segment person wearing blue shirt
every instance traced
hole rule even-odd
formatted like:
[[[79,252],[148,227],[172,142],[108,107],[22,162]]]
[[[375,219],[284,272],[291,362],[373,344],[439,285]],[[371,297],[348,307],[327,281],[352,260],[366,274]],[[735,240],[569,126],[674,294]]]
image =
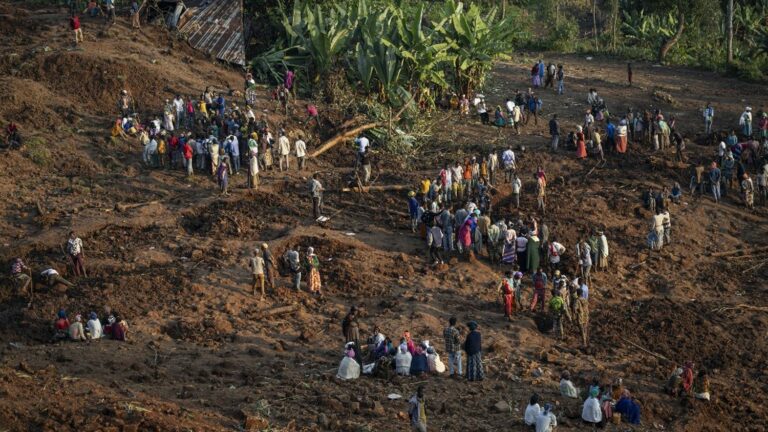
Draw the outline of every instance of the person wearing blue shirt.
[[[615,144],[615,133],[616,129],[611,120],[607,121],[606,129],[606,133],[608,145],[609,148],[613,148]]]
[[[640,417],[641,413],[639,405],[631,396],[629,390],[625,389],[619,400],[614,407],[614,411],[620,413],[624,421],[630,424],[640,424]]]
[[[416,194],[414,191],[410,191],[408,194],[409,199],[408,200],[409,216],[410,214],[412,232],[416,233],[416,228],[418,224],[419,218],[419,204],[416,198]]]
[[[717,162],[712,162],[711,167],[709,173],[709,179],[712,186],[712,191],[715,202],[718,203],[721,197],[720,194],[720,184],[722,175],[720,170],[717,166]]]
[[[703,114],[705,125],[705,134],[710,135],[712,130],[712,126],[714,114],[714,110],[711,105],[711,103],[707,103],[707,105],[703,112]]]
[[[215,101],[217,106],[216,108],[219,113],[219,115],[223,117],[225,109],[225,100],[221,94],[219,94]]]

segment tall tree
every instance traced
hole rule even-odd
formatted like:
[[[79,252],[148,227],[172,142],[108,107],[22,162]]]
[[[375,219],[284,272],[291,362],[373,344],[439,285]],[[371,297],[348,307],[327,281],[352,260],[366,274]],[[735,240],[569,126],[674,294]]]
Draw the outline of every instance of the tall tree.
[[[727,21],[727,61],[730,65],[733,61],[733,24],[734,4],[734,0],[728,0]]]

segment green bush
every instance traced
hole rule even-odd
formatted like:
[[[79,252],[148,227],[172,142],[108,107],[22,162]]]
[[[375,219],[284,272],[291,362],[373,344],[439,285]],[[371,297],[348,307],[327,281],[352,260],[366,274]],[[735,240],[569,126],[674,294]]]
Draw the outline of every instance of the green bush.
[[[579,28],[577,23],[572,20],[562,20],[550,33],[547,43],[549,51],[550,50],[565,52],[573,52],[575,49],[579,34]]]
[[[748,81],[758,82],[766,80],[766,76],[761,68],[761,63],[757,61],[748,61],[734,60],[729,70],[739,78]]]
[[[33,163],[44,167],[50,165],[52,161],[52,156],[50,151],[47,146],[47,142],[43,138],[37,137],[31,137],[24,144],[24,153]]]

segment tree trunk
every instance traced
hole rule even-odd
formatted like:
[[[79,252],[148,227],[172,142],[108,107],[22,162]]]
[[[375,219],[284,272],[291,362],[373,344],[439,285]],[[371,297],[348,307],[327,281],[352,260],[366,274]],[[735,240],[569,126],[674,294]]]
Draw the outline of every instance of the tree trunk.
[[[595,43],[595,50],[599,50],[598,44],[597,33],[596,12],[596,6],[597,0],[593,0],[592,16],[593,20],[593,35]]]
[[[683,33],[685,28],[685,16],[683,11],[679,11],[679,22],[678,27],[676,32],[671,38],[664,42],[660,48],[658,55],[658,61],[662,64],[670,49],[676,44],[677,44]]]
[[[619,0],[612,0],[612,49],[615,53],[616,50],[617,36],[617,31],[619,19]]]
[[[727,63],[730,64],[733,62],[733,22],[734,4],[733,0],[728,0],[727,23]]]

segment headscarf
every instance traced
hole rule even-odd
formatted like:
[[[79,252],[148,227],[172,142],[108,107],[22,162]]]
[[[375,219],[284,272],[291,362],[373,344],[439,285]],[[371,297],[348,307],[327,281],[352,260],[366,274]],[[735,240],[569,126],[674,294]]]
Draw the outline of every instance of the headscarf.
[[[675,368],[674,375],[677,376],[681,376],[683,372],[683,369],[681,368],[677,368],[676,370]]]
[[[550,403],[546,403],[544,406],[544,414],[551,412],[552,406]]]
[[[75,318],[75,319],[77,322],[81,322],[82,320],[82,315],[78,314],[77,314]]]
[[[478,326],[478,323],[475,321],[471,321],[467,323],[468,328],[472,331],[476,330]]]
[[[58,318],[62,319],[66,319],[67,317],[66,311],[64,309],[60,309],[57,314]]]
[[[98,316],[97,316],[96,312],[92,311],[89,316],[90,319],[93,320],[97,320]]]
[[[307,255],[310,256],[314,256],[314,248],[312,247],[308,247],[307,250]]]
[[[599,393],[599,388],[595,387],[592,387],[590,390],[590,397],[592,397],[597,398],[597,397]]]
[[[404,354],[408,352],[407,346],[406,343],[403,343],[399,345],[399,350],[401,354]]]

